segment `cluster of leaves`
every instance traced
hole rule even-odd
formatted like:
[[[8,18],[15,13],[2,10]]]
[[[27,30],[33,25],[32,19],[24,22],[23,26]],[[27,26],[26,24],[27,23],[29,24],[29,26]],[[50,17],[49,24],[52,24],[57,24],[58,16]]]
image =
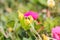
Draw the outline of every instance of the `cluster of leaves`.
[[[44,16],[44,14],[40,14],[40,18],[39,16],[38,20],[40,23],[41,24],[37,24],[38,22],[37,21],[36,19],[33,23],[35,24],[30,23],[32,24],[28,26],[29,25],[25,25],[28,23],[25,22],[24,24],[25,19],[22,19],[22,20],[18,18],[18,13],[16,12],[12,12],[14,13],[11,13],[7,14],[9,13],[1,14],[0,30],[0,39],[3,40],[36,40],[34,39],[38,40],[40,40],[38,38],[40,37],[35,36],[38,35],[34,33],[39,33],[39,35],[43,34],[47,34],[46,33],[50,35],[51,36],[50,32],[51,34],[51,29],[56,26],[59,25],[60,25],[60,20],[59,22],[60,18],[59,17],[51,18],[46,18],[42,17]],[[37,30],[41,29],[41,27],[45,27],[43,29],[38,32]],[[30,30],[31,27],[35,28]],[[37,37],[37,39],[35,38]],[[32,31],[31,32],[31,30],[32,30]],[[37,22],[37,23],[36,23],[36,22]]]
[[[51,14],[52,16],[49,18],[48,17],[44,17],[44,15],[46,15],[46,13],[41,13],[41,11],[40,10],[42,10],[42,9],[47,9],[48,7],[47,7],[47,0],[2,0],[0,1],[0,40],[39,40],[39,37],[41,35],[41,38],[42,38],[42,35],[41,34],[49,34],[49,36],[51,36],[51,30],[54,27],[58,25],[60,25],[60,16],[59,16],[60,14],[59,13],[60,11],[59,10],[60,8],[59,8],[60,6],[59,5],[60,3],[59,3],[59,0],[55,2],[59,4],[55,8],[51,9],[49,8],[50,11],[51,11],[52,14]],[[26,25],[24,24],[24,19],[23,20],[19,20],[19,18],[18,18],[18,13],[17,13],[17,10],[20,10],[22,13],[25,13],[26,11],[28,11],[28,10],[33,10],[39,12],[39,15],[40,17],[38,18],[39,19],[33,22],[33,24],[31,23],[31,25],[28,26],[28,25]],[[30,29],[30,26],[32,27],[34,27],[34,30],[31,31]],[[36,21],[39,21],[40,22],[40,24],[37,24]],[[43,27],[43,29],[41,27]],[[58,10],[56,11],[56,10]],[[32,32],[32,31],[34,31]],[[39,36],[37,37],[37,36]],[[56,15],[56,16],[55,16]],[[54,17],[53,16],[54,16]],[[22,25],[21,24],[22,24]],[[41,40],[41,39],[40,40]]]

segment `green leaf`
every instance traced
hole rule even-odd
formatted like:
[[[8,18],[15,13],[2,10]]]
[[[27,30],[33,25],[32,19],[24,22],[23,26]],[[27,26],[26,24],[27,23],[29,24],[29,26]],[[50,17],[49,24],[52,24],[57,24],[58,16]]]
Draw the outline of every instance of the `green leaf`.
[[[39,0],[39,2],[43,5],[47,6],[47,0]]]
[[[4,37],[2,33],[0,33],[0,40],[4,40]]]
[[[8,20],[7,16],[6,16],[2,14],[1,16],[1,20],[4,22],[7,22]]]
[[[12,27],[13,29],[14,25],[14,22],[15,24],[14,20],[10,20],[7,24],[7,27]]]
[[[45,30],[48,32],[50,32],[52,27],[54,27],[53,24],[52,20],[49,18],[47,18],[44,23]]]
[[[32,40],[31,36],[30,38],[23,38],[23,40]]]

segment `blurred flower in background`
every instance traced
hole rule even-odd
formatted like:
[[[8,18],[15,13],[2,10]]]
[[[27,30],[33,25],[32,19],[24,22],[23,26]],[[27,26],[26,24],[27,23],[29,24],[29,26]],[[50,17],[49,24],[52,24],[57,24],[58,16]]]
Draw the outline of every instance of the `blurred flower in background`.
[[[54,39],[59,40],[60,40],[60,26],[56,26],[56,27],[52,29],[52,35]]]
[[[49,0],[47,1],[48,7],[53,8],[55,5],[55,1],[53,0]]]

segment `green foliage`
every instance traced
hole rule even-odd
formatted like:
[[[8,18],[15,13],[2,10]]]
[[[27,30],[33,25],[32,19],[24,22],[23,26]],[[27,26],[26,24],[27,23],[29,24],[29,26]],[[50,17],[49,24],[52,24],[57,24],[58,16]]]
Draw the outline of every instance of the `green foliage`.
[[[26,39],[28,38],[23,38],[23,40],[32,40],[31,37],[30,38]]]
[[[47,6],[47,0],[39,0],[39,1],[42,5]]]
[[[39,40],[39,37],[42,33],[46,34],[47,33],[48,35],[48,32],[51,33],[51,29],[55,27],[56,26],[60,26],[60,0],[55,0],[56,4],[57,5],[53,8],[52,9],[47,6],[47,0],[1,0],[0,3],[0,40]],[[26,21],[26,18],[19,19],[18,16],[17,10],[18,11],[19,10],[23,13],[24,13],[30,10],[35,11],[39,13],[39,16],[38,20],[33,20],[33,23],[32,23],[28,25],[25,24],[28,24],[24,21]],[[48,12],[49,10],[51,14],[50,18],[46,17],[44,17],[44,14],[46,16],[47,12],[44,12],[43,14],[42,10],[43,10],[46,9],[47,10],[48,8]],[[40,35],[37,31],[38,30],[42,27],[45,27],[41,30],[40,34],[41,33]],[[7,29],[11,27],[13,29]],[[40,24],[37,23],[40,22]],[[31,28],[32,28],[32,29],[31,30]],[[13,31],[10,31],[11,30]],[[45,31],[46,31],[46,32],[45,33]],[[51,36],[51,35],[50,34],[50,36]],[[41,37],[42,39],[42,36]],[[41,40],[41,39],[40,38],[40,40]]]

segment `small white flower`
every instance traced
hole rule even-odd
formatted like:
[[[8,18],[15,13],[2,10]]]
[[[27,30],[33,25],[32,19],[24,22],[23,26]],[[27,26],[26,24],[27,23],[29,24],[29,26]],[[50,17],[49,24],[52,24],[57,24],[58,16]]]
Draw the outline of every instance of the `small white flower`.
[[[48,0],[47,3],[48,7],[52,7],[51,8],[55,6],[55,1],[53,0]]]

